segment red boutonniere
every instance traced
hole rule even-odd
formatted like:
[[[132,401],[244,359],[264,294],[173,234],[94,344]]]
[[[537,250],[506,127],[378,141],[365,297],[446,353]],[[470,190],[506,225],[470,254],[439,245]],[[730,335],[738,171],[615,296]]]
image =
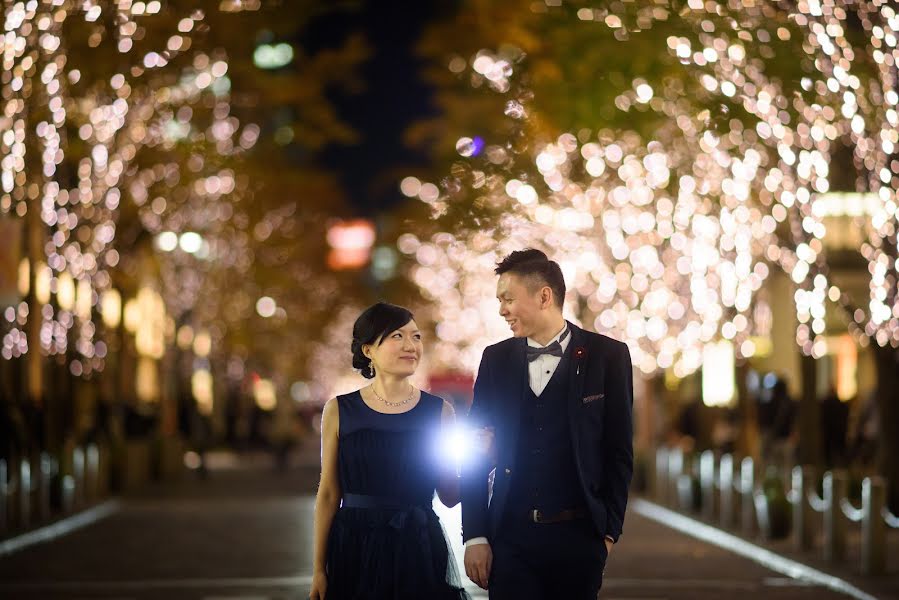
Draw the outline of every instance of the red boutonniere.
[[[586,355],[586,351],[584,347],[578,347],[574,349],[574,356],[577,363],[577,369],[576,374],[579,375],[580,373],[581,363]]]

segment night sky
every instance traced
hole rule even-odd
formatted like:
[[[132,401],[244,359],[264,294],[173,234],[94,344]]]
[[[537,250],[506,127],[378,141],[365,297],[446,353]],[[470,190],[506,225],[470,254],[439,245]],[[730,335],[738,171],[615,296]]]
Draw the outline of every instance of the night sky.
[[[349,34],[362,31],[372,49],[372,57],[360,67],[365,88],[361,93],[352,95],[340,94],[332,97],[340,116],[356,130],[360,138],[357,145],[332,145],[323,152],[323,164],[337,174],[352,205],[360,215],[370,216],[399,202],[408,201],[398,190],[399,175],[406,169],[424,166],[427,158],[403,145],[403,132],[415,121],[436,114],[431,102],[432,92],[421,78],[423,63],[413,52],[426,24],[439,15],[451,14],[447,4],[442,9],[431,2],[377,2],[370,0],[358,11],[335,11],[317,19],[311,31],[304,32],[303,45],[309,50],[337,46]]]

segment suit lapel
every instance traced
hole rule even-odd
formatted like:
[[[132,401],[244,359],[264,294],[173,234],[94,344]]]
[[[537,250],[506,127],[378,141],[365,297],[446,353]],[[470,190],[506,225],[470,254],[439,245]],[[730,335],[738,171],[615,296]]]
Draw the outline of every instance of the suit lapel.
[[[588,361],[588,351],[586,347],[586,336],[584,331],[569,322],[568,324],[572,336],[568,350],[568,354],[570,358],[568,362],[569,418],[572,434],[576,436],[575,419],[581,404],[586,369]]]
[[[588,356],[585,331],[568,322],[572,337],[570,344],[568,348],[570,359],[568,363],[568,416],[572,447],[574,454],[578,474],[583,484],[581,463],[580,440],[579,429],[577,424],[582,402],[582,396]]]
[[[527,339],[521,338],[515,340],[511,354],[509,358],[510,363],[507,372],[509,377],[505,383],[508,391],[506,408],[509,426],[509,455],[510,459],[515,456],[520,428],[521,404],[526,385],[528,385],[528,376],[526,352]]]

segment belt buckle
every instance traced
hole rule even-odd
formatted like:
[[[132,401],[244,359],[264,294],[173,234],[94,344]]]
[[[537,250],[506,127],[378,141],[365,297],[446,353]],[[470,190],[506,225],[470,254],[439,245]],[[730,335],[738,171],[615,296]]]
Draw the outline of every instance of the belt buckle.
[[[535,510],[530,511],[531,520],[536,523],[541,523],[543,520],[543,516],[542,512],[538,509],[533,509]]]

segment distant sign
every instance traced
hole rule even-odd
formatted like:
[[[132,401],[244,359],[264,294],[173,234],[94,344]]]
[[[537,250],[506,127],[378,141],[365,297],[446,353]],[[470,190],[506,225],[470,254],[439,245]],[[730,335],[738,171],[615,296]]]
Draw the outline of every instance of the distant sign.
[[[338,222],[330,226],[327,233],[327,240],[331,250],[327,259],[328,267],[333,270],[341,270],[358,269],[368,263],[376,236],[374,225],[369,220],[357,219],[352,221]]]

